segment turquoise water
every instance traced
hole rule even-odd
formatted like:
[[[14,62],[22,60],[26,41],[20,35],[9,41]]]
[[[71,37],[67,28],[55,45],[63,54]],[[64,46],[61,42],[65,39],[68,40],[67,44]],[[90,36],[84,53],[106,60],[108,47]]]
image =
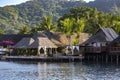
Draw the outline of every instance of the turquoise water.
[[[112,64],[107,64],[91,63],[84,63],[80,62],[74,63],[73,62],[69,63],[52,63],[30,62],[5,62],[1,61],[0,64],[0,80],[120,80],[120,65]]]

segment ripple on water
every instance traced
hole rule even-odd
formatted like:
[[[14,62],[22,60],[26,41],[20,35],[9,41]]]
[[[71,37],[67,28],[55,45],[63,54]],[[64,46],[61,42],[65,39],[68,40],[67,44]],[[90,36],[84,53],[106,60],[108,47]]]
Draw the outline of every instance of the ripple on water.
[[[0,80],[120,80],[120,67],[118,66],[110,65],[106,65],[108,66],[101,64],[89,64],[73,63],[38,63],[34,64],[30,63],[31,64],[26,63],[22,64],[24,63],[6,62],[0,62]]]

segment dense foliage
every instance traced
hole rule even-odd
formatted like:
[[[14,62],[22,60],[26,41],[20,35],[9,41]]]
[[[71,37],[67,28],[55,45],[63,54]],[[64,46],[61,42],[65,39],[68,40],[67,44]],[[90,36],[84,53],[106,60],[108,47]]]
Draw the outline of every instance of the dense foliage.
[[[32,0],[25,3],[18,5],[14,6],[10,6],[0,7],[0,30],[4,30],[4,31],[0,33],[0,34],[7,33],[11,34],[12,33],[23,33],[25,34],[30,32],[33,33],[38,30],[48,30],[65,32],[66,33],[64,29],[68,28],[67,27],[65,28],[66,25],[64,23],[70,19],[70,21],[72,21],[71,19],[73,19],[74,30],[72,28],[72,32],[69,33],[77,32],[76,33],[80,31],[77,31],[82,29],[82,27],[77,27],[79,26],[83,26],[84,28],[84,32],[93,33],[100,27],[113,27],[119,34],[120,30],[120,8],[120,1],[118,0],[96,0],[92,2],[87,3],[82,0],[69,0],[71,1],[65,0]],[[95,7],[97,8],[80,7],[83,6]],[[51,17],[45,17],[47,16],[53,16]],[[68,33],[70,32],[67,32],[68,36],[69,35]],[[110,13],[112,14],[108,14],[108,12]],[[100,11],[103,11],[104,12],[100,12]],[[73,24],[71,22],[69,23]],[[99,11],[97,10],[101,10]],[[76,25],[75,23],[76,21]],[[77,28],[74,28],[75,27]]]
[[[114,29],[115,31],[116,29],[116,32],[120,33],[120,16],[116,15],[108,14],[106,12],[106,14],[97,10],[96,8],[81,7],[79,8],[72,8],[69,13],[66,14],[61,17],[58,22],[59,26],[58,24],[59,27],[58,28],[64,27],[61,25],[61,21],[63,21],[68,18],[74,18],[76,20],[76,24],[78,19],[79,20],[78,24],[80,24],[80,26],[78,28],[81,26],[81,28],[84,24],[85,27],[84,32],[91,33],[93,34],[94,33],[100,28],[103,27],[110,27]],[[74,28],[76,27],[75,25]],[[59,30],[61,30],[60,28]],[[79,30],[79,29],[76,29],[78,30]]]

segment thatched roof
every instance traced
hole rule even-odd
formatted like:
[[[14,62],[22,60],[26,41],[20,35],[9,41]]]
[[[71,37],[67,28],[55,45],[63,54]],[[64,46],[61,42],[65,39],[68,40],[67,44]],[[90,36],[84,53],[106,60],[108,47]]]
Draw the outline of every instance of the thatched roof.
[[[32,36],[34,37],[28,38],[24,38],[20,41],[14,46],[12,47],[17,48],[38,48],[40,46],[46,46],[47,48],[51,48],[49,47],[54,48],[64,46],[71,44],[72,45],[74,41],[75,35],[72,35],[70,40],[70,44],[69,41],[65,34],[57,32],[56,33],[45,31],[39,31]],[[80,44],[86,40],[86,38],[87,40],[89,35],[85,33],[81,33],[80,36],[79,42],[80,40],[79,44],[80,42]]]
[[[97,32],[86,41],[85,40],[84,44],[87,44],[95,42],[110,42],[117,38],[118,36],[118,34],[111,28],[100,28]]]
[[[57,46],[47,38],[43,37],[39,37],[28,47],[31,48],[36,48],[40,47],[53,48],[57,48]]]
[[[75,35],[72,35],[70,41],[65,34],[58,32],[53,32],[43,31],[39,31],[35,34],[34,34],[33,38],[36,39],[34,38],[41,37],[46,37],[56,45],[59,46],[65,46],[71,44],[69,45],[73,45],[75,37]],[[86,33],[80,33],[79,42],[80,40],[79,44],[81,44],[89,38],[89,35]],[[37,37],[37,35],[38,35],[38,36]]]
[[[56,45],[58,46],[63,44],[59,43],[61,42],[57,40],[58,38],[58,36],[55,36],[52,32],[44,31],[37,31],[33,36],[32,38],[36,40],[38,38],[42,37],[43,38],[47,38],[51,41]]]
[[[34,39],[32,38],[23,38],[23,39],[19,41],[16,45],[13,46],[13,48],[29,48],[29,47],[34,41]]]

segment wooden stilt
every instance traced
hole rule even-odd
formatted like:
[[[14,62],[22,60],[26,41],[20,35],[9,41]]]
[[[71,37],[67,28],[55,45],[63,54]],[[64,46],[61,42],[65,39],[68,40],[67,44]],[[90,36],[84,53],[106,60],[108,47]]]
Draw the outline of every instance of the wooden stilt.
[[[87,56],[88,60],[89,62],[89,56]]]
[[[96,58],[94,55],[93,59],[94,57],[94,63],[96,61],[95,57]]]
[[[102,61],[101,56],[100,54],[99,57],[100,63]]]
[[[97,60],[96,60],[98,63],[98,54],[97,56]]]
[[[103,54],[101,57],[103,63]]]
[[[106,64],[108,61],[108,56],[106,54]]]
[[[72,58],[72,62],[74,62],[74,58]]]
[[[119,63],[119,56],[118,55],[116,56],[117,64]]]
[[[111,64],[113,60],[113,56],[111,54]]]

